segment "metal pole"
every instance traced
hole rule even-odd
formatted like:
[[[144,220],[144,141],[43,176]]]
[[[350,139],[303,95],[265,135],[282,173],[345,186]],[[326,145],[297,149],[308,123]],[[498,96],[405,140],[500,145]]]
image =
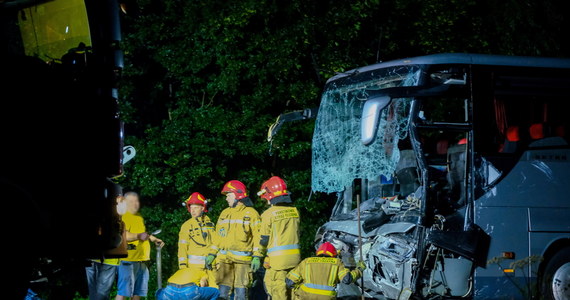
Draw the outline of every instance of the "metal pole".
[[[162,249],[161,245],[158,245],[157,243],[156,248],[157,252],[156,256],[157,262],[157,289],[163,288],[162,287],[162,278],[161,249]],[[157,229],[151,233],[151,236],[155,236],[161,233],[161,229]]]
[[[163,249],[159,246],[156,247],[157,252],[156,257],[157,255],[157,289],[161,289],[162,287],[162,275],[161,268],[162,270],[161,263],[161,249]]]
[[[360,194],[356,194],[357,206],[357,213],[358,227],[359,247],[360,261],[363,261],[362,244],[361,224],[360,215]],[[364,282],[363,275],[362,273],[361,280],[361,299],[364,300]]]

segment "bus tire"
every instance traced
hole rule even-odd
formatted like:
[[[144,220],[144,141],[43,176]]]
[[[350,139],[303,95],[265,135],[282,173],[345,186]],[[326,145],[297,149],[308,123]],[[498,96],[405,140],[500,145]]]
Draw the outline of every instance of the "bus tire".
[[[548,261],[545,267],[542,278],[542,287],[541,289],[544,299],[553,300],[570,300],[570,247],[566,247],[554,254]]]

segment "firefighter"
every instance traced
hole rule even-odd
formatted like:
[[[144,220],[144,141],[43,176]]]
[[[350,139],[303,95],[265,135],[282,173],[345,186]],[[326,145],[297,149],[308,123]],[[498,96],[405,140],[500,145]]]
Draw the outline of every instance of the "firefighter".
[[[209,286],[215,287],[215,275],[213,270],[206,270],[205,265],[205,260],[210,250],[214,229],[214,225],[208,217],[204,214],[207,210],[208,199],[198,192],[193,192],[184,203],[187,209],[191,213],[191,218],[182,225],[179,232],[178,255],[179,269],[183,269],[188,268],[194,270],[194,272],[207,275]]]
[[[207,276],[201,277],[201,275],[190,268],[181,268],[168,279],[167,287],[156,290],[156,300],[175,300],[182,299],[205,300],[214,300],[218,298],[220,292],[215,288],[206,286],[203,282],[207,281]]]
[[[336,299],[336,285],[340,282],[347,284],[355,282],[358,278],[362,276],[362,271],[366,268],[364,262],[358,261],[356,269],[351,271],[343,266],[341,259],[337,258],[337,252],[334,246],[330,242],[325,242],[320,246],[316,252],[316,257],[310,257],[305,259],[296,267],[287,274],[286,279],[286,284],[288,288],[294,288],[294,294],[296,299],[312,299],[317,300]]]
[[[246,187],[241,181],[231,180],[224,185],[221,193],[225,195],[229,207],[222,211],[217,222],[213,242],[210,253],[206,259],[206,267],[211,270],[213,261],[217,260],[216,282],[220,292],[220,299],[228,299],[233,288],[235,300],[244,300],[248,298],[248,289],[252,286],[253,275],[261,266],[259,242],[259,231],[260,217],[248,195]]]
[[[299,264],[301,260],[299,241],[299,227],[300,221],[298,209],[292,205],[292,201],[285,182],[283,179],[277,176],[273,176],[262,184],[261,188],[257,195],[265,199],[270,206],[261,216],[260,239],[260,244],[266,254],[264,265],[266,269],[264,280],[266,290],[273,300],[290,299],[291,295],[285,284],[285,279],[288,272]]]

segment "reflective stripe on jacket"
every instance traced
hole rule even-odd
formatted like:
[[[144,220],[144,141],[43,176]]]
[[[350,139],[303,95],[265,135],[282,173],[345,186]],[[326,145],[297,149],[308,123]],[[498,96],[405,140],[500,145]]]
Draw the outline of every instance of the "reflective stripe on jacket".
[[[296,207],[288,206],[283,206],[273,205],[261,215],[261,226],[260,231],[261,239],[268,239],[266,248],[268,257],[270,257],[270,267],[278,270],[290,269],[298,265],[301,259],[299,243],[299,230],[300,222],[299,213]]]
[[[210,251],[210,247],[212,243],[212,238],[214,231],[214,226],[208,216],[203,215],[202,217],[196,218],[192,218],[186,221],[181,227],[179,234],[178,252],[179,268],[185,268],[190,266],[194,266],[200,268],[204,268],[205,264],[205,259]]]
[[[243,205],[238,205],[233,208],[229,207],[223,210],[218,219],[216,226],[210,253],[215,254],[225,254],[228,259],[244,262],[250,262],[253,256],[261,256],[259,241],[260,241],[259,234],[260,217],[258,213],[254,208]]]
[[[336,293],[335,289],[337,284],[343,280],[346,276],[350,276],[351,282],[353,282],[362,275],[358,269],[351,271],[344,266],[339,258],[327,257],[311,257],[305,259],[296,267],[288,273],[287,278],[291,280],[304,292],[310,294],[325,296],[335,297]]]

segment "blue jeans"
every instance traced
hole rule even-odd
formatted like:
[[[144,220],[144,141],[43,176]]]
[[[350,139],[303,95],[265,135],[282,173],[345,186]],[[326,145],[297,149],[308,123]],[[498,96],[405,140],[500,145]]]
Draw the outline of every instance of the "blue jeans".
[[[30,289],[28,289],[28,292],[24,300],[43,300],[38,296],[37,295],[37,294]]]
[[[110,299],[109,296],[114,283],[117,270],[117,266],[113,265],[104,264],[99,262],[92,262],[91,266],[87,267],[86,268],[87,281],[89,290],[89,300],[106,300]]]
[[[219,293],[218,289],[211,287],[200,287],[196,286],[180,287],[176,287],[168,285],[164,288],[157,290],[156,295],[156,300],[214,300],[218,298]]]
[[[126,297],[132,297],[136,295],[143,297],[147,297],[148,288],[149,270],[145,261],[122,261],[121,262],[118,268],[118,295]]]

